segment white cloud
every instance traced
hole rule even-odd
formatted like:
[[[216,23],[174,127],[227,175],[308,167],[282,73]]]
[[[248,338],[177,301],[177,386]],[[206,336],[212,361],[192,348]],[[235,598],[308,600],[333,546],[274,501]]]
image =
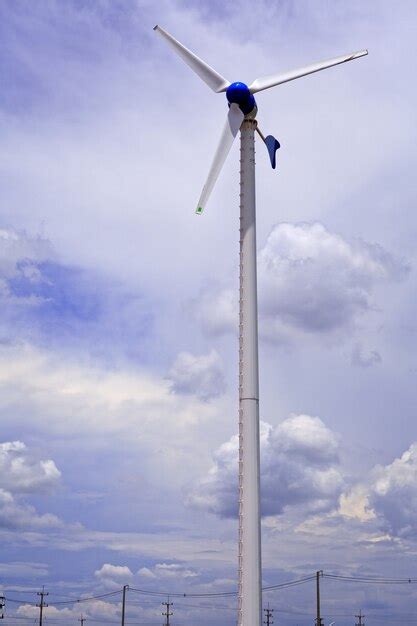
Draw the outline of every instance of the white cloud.
[[[193,397],[179,397],[171,392],[169,382],[140,368],[134,366],[116,369],[108,369],[96,363],[80,362],[67,358],[63,360],[61,354],[39,349],[29,344],[0,345],[0,408],[3,412],[3,419],[7,421],[7,402],[21,400],[26,408],[18,413],[22,424],[28,421],[61,436],[78,435],[94,432],[99,436],[117,432],[142,443],[159,440],[162,425],[170,435],[170,445],[175,446],[184,442],[184,438],[190,440],[190,427],[198,422],[206,420],[215,413],[215,409]],[[37,467],[38,474],[47,482],[53,479],[54,470],[50,464]]]
[[[218,289],[211,287],[201,291],[198,299],[193,302],[192,311],[206,334],[215,336],[230,332],[236,332],[238,327],[238,304],[235,290],[227,288]]]
[[[125,566],[113,565],[105,562],[99,570],[96,570],[94,574],[96,578],[98,578],[103,585],[110,588],[120,588],[120,586],[128,583],[132,579],[133,575],[129,567]]]
[[[0,528],[13,529],[31,529],[44,530],[58,527],[62,527],[62,521],[56,516],[49,513],[38,515],[34,507],[25,503],[21,503],[9,492],[0,488]]]
[[[355,344],[352,351],[351,357],[351,361],[352,365],[362,367],[371,367],[374,365],[380,364],[382,360],[380,353],[376,350],[368,350],[359,344]]]
[[[80,447],[86,467],[91,468],[91,475],[96,476],[95,459],[110,455],[124,473],[126,463],[131,467],[123,482],[123,486],[137,507],[137,488],[153,491],[150,500],[154,503],[154,495],[159,488],[181,489],[183,484],[202,470],[206,463],[211,444],[220,432],[227,432],[224,418],[226,398],[215,399],[209,403],[191,395],[173,394],[169,381],[140,367],[129,365],[115,369],[104,367],[100,363],[88,361],[80,362],[56,352],[41,350],[27,344],[0,346],[0,418],[5,428],[14,432],[29,431],[39,437],[52,437],[55,449],[59,450],[61,464],[70,463],[72,453],[67,444],[68,439]],[[32,466],[37,472],[31,479],[46,491],[55,484],[54,466],[49,462]],[[106,475],[111,484],[115,479],[114,470],[106,459],[101,475],[102,482],[99,490],[103,491]],[[146,524],[154,522],[154,513],[146,510]],[[20,468],[19,483],[24,490],[23,480],[30,481]],[[101,500],[99,507],[111,509],[111,504]],[[131,492],[135,481],[139,481],[134,488],[134,497]],[[201,428],[206,430],[206,435],[201,437]],[[18,453],[9,451],[8,456]]]
[[[391,538],[416,539],[417,533],[417,442],[414,442],[402,455],[387,465],[376,465],[363,480],[359,481],[341,495],[339,513],[345,517],[365,522],[374,521],[374,528],[379,528],[385,537]]]
[[[48,576],[49,572],[49,565],[44,563],[15,561],[13,562],[4,562],[0,563],[0,574],[4,579],[13,578],[38,578]]]
[[[27,495],[49,493],[55,489],[59,483],[61,475],[53,460],[37,460],[22,441],[6,442],[0,444],[0,527],[7,528],[30,528],[43,529],[56,527],[63,525],[57,516],[47,513],[39,516],[34,507],[21,501],[23,494]]]
[[[339,444],[337,436],[329,430],[319,418],[306,415],[293,415],[276,427],[261,422],[261,451],[262,511],[263,515],[271,515],[282,514],[286,507],[301,505],[310,511],[319,510],[326,510],[336,505],[343,483],[343,478],[338,467],[339,459]],[[207,476],[187,495],[187,504],[207,510],[223,517],[231,517],[237,515],[237,478],[238,456],[238,436],[233,436],[230,440],[219,447],[214,456],[214,463]]]
[[[195,395],[203,400],[208,400],[219,396],[223,394],[226,387],[221,359],[219,355],[215,350],[211,350],[208,354],[198,355],[194,355],[187,352],[181,352],[177,357],[172,367],[169,372],[168,377],[172,384],[172,388],[174,392],[180,394]]]
[[[16,292],[11,286],[12,281],[22,279],[30,283],[40,283],[44,280],[38,264],[53,258],[54,254],[50,242],[42,237],[31,237],[23,231],[17,231],[10,229],[0,229],[0,297],[2,305],[2,325],[4,325],[8,314],[19,313],[17,307],[37,305],[40,301],[39,296],[27,295]]]
[[[0,229],[0,278],[12,278],[21,271],[25,273],[25,276],[37,281],[38,275],[31,264],[45,261],[55,256],[51,245],[49,241],[41,236],[35,237],[31,237],[23,231],[19,231],[10,229]]]
[[[348,491],[341,494],[340,499],[339,513],[343,516],[347,518],[357,519],[364,522],[374,519],[376,517],[375,513],[370,506],[368,489],[362,484],[357,484]]]
[[[378,284],[400,281],[410,269],[404,262],[393,257],[380,246],[359,240],[349,242],[339,235],[328,231],[321,223],[280,223],[273,228],[258,256],[260,334],[264,337],[283,342],[300,334],[332,334],[353,329],[364,314],[375,309],[374,295]],[[219,334],[237,329],[237,291],[224,288],[217,291],[212,288],[202,294],[196,306],[197,316],[204,330],[212,334]],[[355,364],[369,365],[379,360],[377,351],[366,355],[358,348],[354,354]]]
[[[141,577],[149,579],[186,579],[195,578],[199,575],[195,570],[188,567],[181,563],[167,563],[157,563],[151,568],[144,567],[139,570],[137,574]]]
[[[373,308],[372,296],[376,286],[382,282],[400,280],[408,270],[402,262],[393,258],[380,246],[360,241],[348,242],[339,235],[330,232],[320,223],[309,223],[294,224],[282,223],[274,227],[259,255],[260,299],[261,315],[271,325],[276,323],[288,328],[310,333],[323,333],[350,329],[362,315]]]
[[[392,463],[384,466],[379,465],[375,467],[371,475],[368,497],[370,505],[382,523],[385,529],[390,535],[404,537],[417,537],[417,443],[415,442],[400,457],[395,459]]]
[[[138,576],[148,579],[154,579],[156,578],[156,574],[150,569],[146,567],[142,567],[137,571]]]
[[[188,568],[181,564],[175,563],[160,563],[155,565],[153,569],[157,576],[159,576],[162,578],[193,578],[198,576],[196,571]]]
[[[78,620],[81,612],[86,619],[90,618],[101,619],[111,618],[115,619],[120,617],[120,603],[112,603],[101,600],[94,600],[82,604],[82,611],[80,611],[80,604],[76,603],[71,606],[63,608],[58,608],[50,604],[44,610],[44,616],[45,622],[50,620],[59,619],[61,624],[71,624]],[[31,618],[35,620],[39,619],[39,608],[33,605],[23,604],[17,609],[17,615],[23,618]]]
[[[9,442],[0,443],[0,487],[15,493],[35,493],[49,492],[56,487],[60,479],[61,475],[53,460],[38,460],[32,457],[24,443],[19,441]]]

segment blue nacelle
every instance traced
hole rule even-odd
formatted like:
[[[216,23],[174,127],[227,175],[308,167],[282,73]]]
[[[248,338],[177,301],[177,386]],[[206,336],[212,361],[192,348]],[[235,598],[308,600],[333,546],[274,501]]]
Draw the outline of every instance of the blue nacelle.
[[[244,115],[248,115],[254,111],[256,111],[256,104],[254,96],[251,94],[247,85],[241,82],[235,82],[230,84],[226,91],[226,96],[229,104],[234,103],[238,104],[239,107]]]

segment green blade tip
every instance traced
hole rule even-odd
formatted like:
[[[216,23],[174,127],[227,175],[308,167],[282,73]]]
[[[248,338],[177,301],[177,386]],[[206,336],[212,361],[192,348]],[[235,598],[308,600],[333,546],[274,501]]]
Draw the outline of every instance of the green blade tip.
[[[202,214],[203,210],[203,208],[202,207],[198,207],[196,210],[196,214]]]

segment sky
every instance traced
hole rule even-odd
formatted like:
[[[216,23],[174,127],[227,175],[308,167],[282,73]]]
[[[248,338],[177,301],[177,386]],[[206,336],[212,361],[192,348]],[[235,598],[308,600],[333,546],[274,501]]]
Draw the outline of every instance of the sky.
[[[417,578],[417,399],[416,148],[417,91],[413,77],[417,44],[417,9],[414,1],[304,0],[214,1],[182,0],[4,0],[0,5],[0,402],[0,590],[7,597],[4,624],[33,624],[39,615],[37,591],[49,592],[44,624],[74,625],[83,613],[88,623],[120,623],[121,587],[128,584],[127,624],[160,624],[167,593],[233,593],[237,582],[237,427],[238,145],[233,147],[203,217],[193,214],[227,111],[224,95],[213,94],[151,30],[158,23],[229,79],[246,81],[368,47],[369,56],[257,95],[259,129],[280,139],[276,172],[271,169],[264,145],[256,144],[257,180],[263,586],[309,577],[318,570],[335,576]],[[322,610],[326,624],[350,625],[361,608],[369,626],[417,621],[415,585],[362,584],[323,577]],[[314,620],[315,586],[311,579],[298,587],[263,593],[275,612],[275,625],[306,626]],[[174,599],[172,625],[236,623],[234,596]],[[132,589],[162,592],[161,596],[142,595]],[[76,599],[103,596],[80,604]]]

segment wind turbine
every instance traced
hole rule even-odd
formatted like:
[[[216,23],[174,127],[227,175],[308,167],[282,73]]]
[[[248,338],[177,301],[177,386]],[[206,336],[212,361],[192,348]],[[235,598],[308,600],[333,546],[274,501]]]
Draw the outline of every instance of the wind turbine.
[[[153,28],[198,76],[216,93],[225,92],[229,109],[225,125],[206,181],[196,208],[196,214],[202,214],[219,174],[236,136],[240,130],[240,276],[239,303],[239,519],[238,560],[238,626],[260,626],[262,622],[261,575],[260,475],[259,400],[256,238],[255,187],[255,154],[254,141],[256,130],[267,147],[272,167],[275,168],[276,151],[281,145],[272,135],[266,137],[260,132],[256,121],[257,107],[254,94],[267,89],[322,70],[367,55],[367,49],[321,62],[292,71],[258,78],[248,86],[242,82],[230,82],[179,42],[159,25]]]

